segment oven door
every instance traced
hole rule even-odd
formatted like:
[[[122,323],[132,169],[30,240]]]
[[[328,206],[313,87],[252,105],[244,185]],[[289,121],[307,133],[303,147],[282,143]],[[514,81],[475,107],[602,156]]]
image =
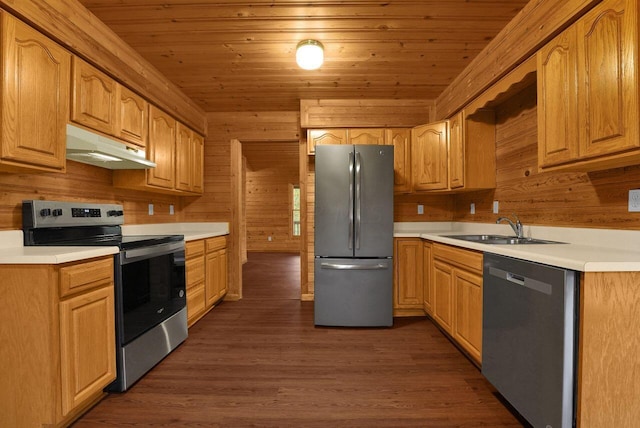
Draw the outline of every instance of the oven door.
[[[124,346],[144,333],[186,307],[185,276],[185,259],[184,242],[180,241],[124,250],[119,255],[120,262],[115,265],[121,271],[116,276],[116,289],[118,328],[120,346]]]

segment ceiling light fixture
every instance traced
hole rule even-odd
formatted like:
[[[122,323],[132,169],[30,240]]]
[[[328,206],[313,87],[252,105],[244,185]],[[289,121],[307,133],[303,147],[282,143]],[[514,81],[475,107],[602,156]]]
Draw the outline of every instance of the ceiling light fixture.
[[[306,70],[314,70],[319,68],[322,64],[324,59],[323,46],[319,41],[309,39],[299,42],[296,49],[296,61],[299,67]]]

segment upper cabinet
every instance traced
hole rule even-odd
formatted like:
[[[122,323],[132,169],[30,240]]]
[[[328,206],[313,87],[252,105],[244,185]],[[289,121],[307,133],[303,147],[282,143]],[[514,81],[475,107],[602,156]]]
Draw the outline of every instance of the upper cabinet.
[[[3,12],[1,16],[2,58],[2,112],[0,168],[1,171],[37,170],[51,172],[63,172],[65,168],[66,136],[66,126],[69,116],[69,106],[71,54],[49,39],[25,24]]]
[[[203,189],[203,138],[188,128],[184,125],[178,122],[177,124],[176,143],[176,168],[175,175],[176,181],[175,185],[176,189],[191,192],[202,193]]]
[[[385,129],[377,128],[370,129],[364,128],[362,129],[351,129],[347,130],[347,138],[348,144],[352,144],[373,145],[385,145]]]
[[[448,185],[448,161],[447,157],[448,147],[448,121],[438,122],[419,126],[412,129],[411,139],[412,183],[412,191],[446,190]]]
[[[347,144],[347,129],[311,129],[307,131],[307,153],[311,155],[315,154],[315,149],[316,145],[325,144]]]
[[[496,177],[495,112],[489,108],[475,111],[472,115],[467,115],[467,110],[463,110],[449,120],[450,128],[449,153],[448,152],[449,189],[456,191],[465,191],[496,188]]]
[[[411,192],[411,129],[407,128],[395,128],[393,129],[386,129],[385,143],[394,146],[394,193],[399,194]]]
[[[148,102],[129,89],[121,85],[104,73],[79,58],[74,57],[72,71],[73,78],[72,91],[71,120],[81,125],[120,139],[140,147],[145,147],[147,143],[148,131]]]
[[[638,13],[637,1],[632,0],[605,0],[553,40],[538,52],[539,167],[544,170],[553,169],[597,170],[636,164],[640,147],[638,112],[638,29],[636,20]]]
[[[128,142],[145,148],[148,136],[148,104],[146,100],[129,89],[123,86],[120,86],[118,105],[118,124],[116,136]]]
[[[179,194],[201,194],[203,190],[203,176],[204,142],[202,137],[160,109],[150,103],[149,108],[149,133],[147,147],[147,158],[158,165],[154,168],[143,170],[114,170],[113,175],[113,182],[116,187],[129,188],[162,193]]]
[[[118,104],[118,84],[108,76],[79,58],[73,57],[73,74],[72,97],[71,120],[92,129],[111,135],[116,135]]]
[[[495,122],[493,109],[477,109],[469,116],[465,109],[446,121],[423,125],[413,128],[411,137],[412,189],[417,192],[432,191],[443,191],[456,192],[495,188],[496,184],[495,135]]]

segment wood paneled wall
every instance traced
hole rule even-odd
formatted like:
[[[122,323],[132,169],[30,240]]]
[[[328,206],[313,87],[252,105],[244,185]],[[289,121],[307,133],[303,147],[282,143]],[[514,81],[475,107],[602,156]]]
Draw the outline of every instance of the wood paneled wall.
[[[640,188],[640,166],[627,167],[592,173],[562,172],[550,172],[538,173],[537,168],[537,123],[536,90],[535,85],[524,90],[498,107],[496,114],[497,124],[496,128],[497,186],[496,190],[458,195],[454,196],[454,221],[494,222],[498,216],[516,213],[525,225],[536,225],[628,229],[640,229],[640,213],[628,213],[628,190]],[[491,209],[493,200],[499,201],[500,214],[492,214]],[[476,206],[476,215],[471,215],[468,209],[472,201]]]
[[[126,224],[168,223],[182,221],[182,201],[180,197],[146,192],[113,188],[112,183],[112,171],[110,170],[71,161],[67,161],[67,173],[27,174],[0,173],[0,230],[22,229],[21,201],[27,199],[37,199],[71,201],[84,201],[100,203],[118,203],[124,206]],[[148,216],[148,203],[154,203],[154,216]],[[169,215],[169,204],[174,204],[175,215]]]
[[[292,142],[272,142],[242,143],[242,152],[247,161],[246,178],[246,207],[247,251],[263,251],[300,252],[300,236],[292,236],[292,214],[291,187],[299,184],[299,141]]]

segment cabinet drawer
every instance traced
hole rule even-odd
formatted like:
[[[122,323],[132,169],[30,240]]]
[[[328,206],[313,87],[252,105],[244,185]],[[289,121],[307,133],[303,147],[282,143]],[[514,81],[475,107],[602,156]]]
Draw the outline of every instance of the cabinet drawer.
[[[219,249],[227,247],[226,236],[220,236],[218,237],[210,238],[206,240],[206,249],[207,253],[218,250]]]
[[[482,272],[483,266],[483,254],[474,250],[462,249],[444,244],[434,243],[433,248],[433,258],[444,260],[451,264],[465,268],[474,270],[478,272]]]
[[[186,274],[187,288],[188,288],[197,283],[205,281],[205,260],[203,256],[195,258],[189,259],[186,262]]]
[[[205,248],[205,240],[201,240],[193,241],[186,242],[185,247],[185,254],[187,259],[199,256],[204,254]]]
[[[62,267],[59,272],[60,292],[60,296],[62,297],[93,288],[108,283],[113,283],[113,258],[110,257],[93,261],[80,263]]]
[[[188,325],[190,326],[202,313],[205,309],[205,286],[203,282],[201,282],[192,287],[187,289],[187,311]]]

